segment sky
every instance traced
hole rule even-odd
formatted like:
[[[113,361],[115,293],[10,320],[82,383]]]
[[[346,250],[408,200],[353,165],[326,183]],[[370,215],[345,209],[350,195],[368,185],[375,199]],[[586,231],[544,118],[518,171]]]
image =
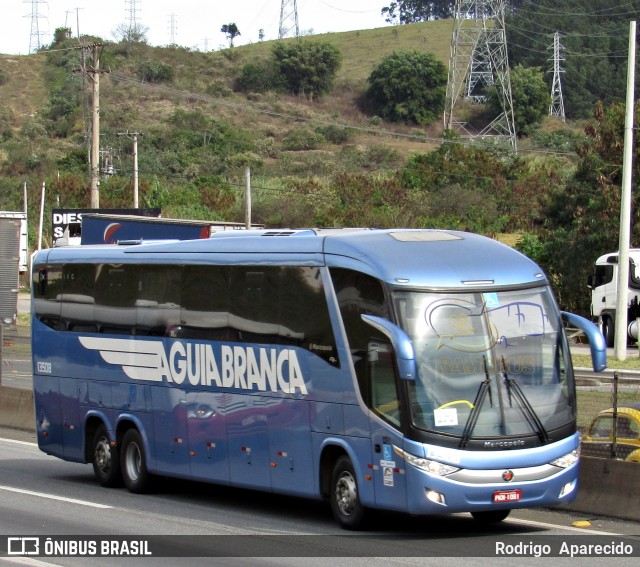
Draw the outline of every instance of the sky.
[[[57,28],[70,27],[74,36],[89,34],[113,41],[119,39],[114,33],[120,27],[128,28],[134,7],[137,24],[147,29],[148,43],[155,46],[165,46],[171,43],[172,36],[177,45],[204,51],[211,51],[228,47],[228,41],[220,29],[225,24],[235,23],[241,35],[234,40],[235,45],[259,42],[259,30],[264,30],[264,40],[277,40],[282,0],[123,0],[0,0],[0,54],[28,54],[31,46],[36,46],[39,37],[41,47],[49,45]],[[380,13],[382,7],[390,4],[384,0],[296,0],[300,35],[370,29],[387,25]],[[292,6],[295,0],[287,0],[285,5]],[[34,11],[38,18],[32,18]]]

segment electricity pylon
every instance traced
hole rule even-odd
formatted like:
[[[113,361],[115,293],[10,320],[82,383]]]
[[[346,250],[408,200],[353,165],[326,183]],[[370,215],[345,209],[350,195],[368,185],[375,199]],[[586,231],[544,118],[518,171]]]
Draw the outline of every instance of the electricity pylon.
[[[504,0],[456,0],[454,29],[452,37],[444,119],[444,128],[450,130],[456,127],[465,131],[464,137],[477,138],[486,138],[492,136],[506,139],[516,151],[516,138],[510,77],[508,62],[504,16]],[[467,131],[464,124],[455,120],[456,104],[462,99],[477,103],[485,103],[487,88],[494,88],[502,112],[478,133],[471,133]]]
[[[43,16],[39,13],[38,4],[45,4],[45,0],[24,0],[24,3],[31,3],[32,9],[30,16],[31,18],[31,25],[29,49],[29,53],[33,53],[42,47],[41,36],[43,35],[39,28],[39,19]]]
[[[560,62],[564,60],[561,54],[561,50],[565,48],[560,44],[560,33],[556,31],[554,34],[553,51],[553,79],[551,93],[551,101],[549,109],[549,115],[560,118],[562,122],[565,122],[565,114],[563,100],[561,81],[561,75],[564,71],[561,67]]]
[[[295,37],[299,37],[299,28],[297,8],[297,0],[281,0],[281,6],[279,28],[279,39],[282,39],[288,36],[293,29]]]
[[[139,14],[138,3],[142,0],[124,0],[129,7],[126,9],[129,13],[129,27],[128,29],[130,37],[137,37],[141,29],[141,25],[139,22]]]

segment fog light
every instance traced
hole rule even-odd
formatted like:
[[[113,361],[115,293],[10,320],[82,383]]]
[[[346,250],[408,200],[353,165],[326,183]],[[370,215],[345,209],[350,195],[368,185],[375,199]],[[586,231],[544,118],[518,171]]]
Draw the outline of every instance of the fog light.
[[[444,495],[436,491],[427,489],[426,492],[426,496],[428,500],[434,503],[441,505],[446,505],[446,503]]]
[[[575,489],[577,481],[575,480],[574,480],[564,485],[561,491],[560,490],[559,498],[562,498],[567,495],[571,493]]]

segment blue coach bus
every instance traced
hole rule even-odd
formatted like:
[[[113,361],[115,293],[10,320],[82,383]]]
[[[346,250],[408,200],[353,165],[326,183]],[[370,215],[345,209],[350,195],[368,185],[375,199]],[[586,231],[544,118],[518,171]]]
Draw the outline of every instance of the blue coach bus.
[[[105,487],[124,485],[135,494],[147,490],[154,474],[329,500],[336,521],[345,529],[359,529],[369,509],[395,510],[415,514],[470,512],[478,521],[499,522],[513,509],[571,502],[576,492],[579,455],[574,376],[562,319],[583,330],[590,341],[594,370],[604,370],[606,349],[600,331],[586,319],[559,311],[546,278],[538,266],[515,250],[483,236],[444,230],[338,230],[238,231],[194,241],[58,248],[38,252],[32,264],[32,333],[37,436],[40,450],[69,461],[92,463],[97,480]]]

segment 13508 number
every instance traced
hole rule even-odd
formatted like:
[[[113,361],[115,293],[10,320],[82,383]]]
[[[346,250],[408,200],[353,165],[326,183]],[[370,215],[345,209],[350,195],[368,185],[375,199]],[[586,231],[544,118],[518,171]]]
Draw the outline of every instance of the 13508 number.
[[[36,366],[38,373],[45,374],[51,374],[52,372],[52,366],[51,362],[46,362],[38,361]]]

